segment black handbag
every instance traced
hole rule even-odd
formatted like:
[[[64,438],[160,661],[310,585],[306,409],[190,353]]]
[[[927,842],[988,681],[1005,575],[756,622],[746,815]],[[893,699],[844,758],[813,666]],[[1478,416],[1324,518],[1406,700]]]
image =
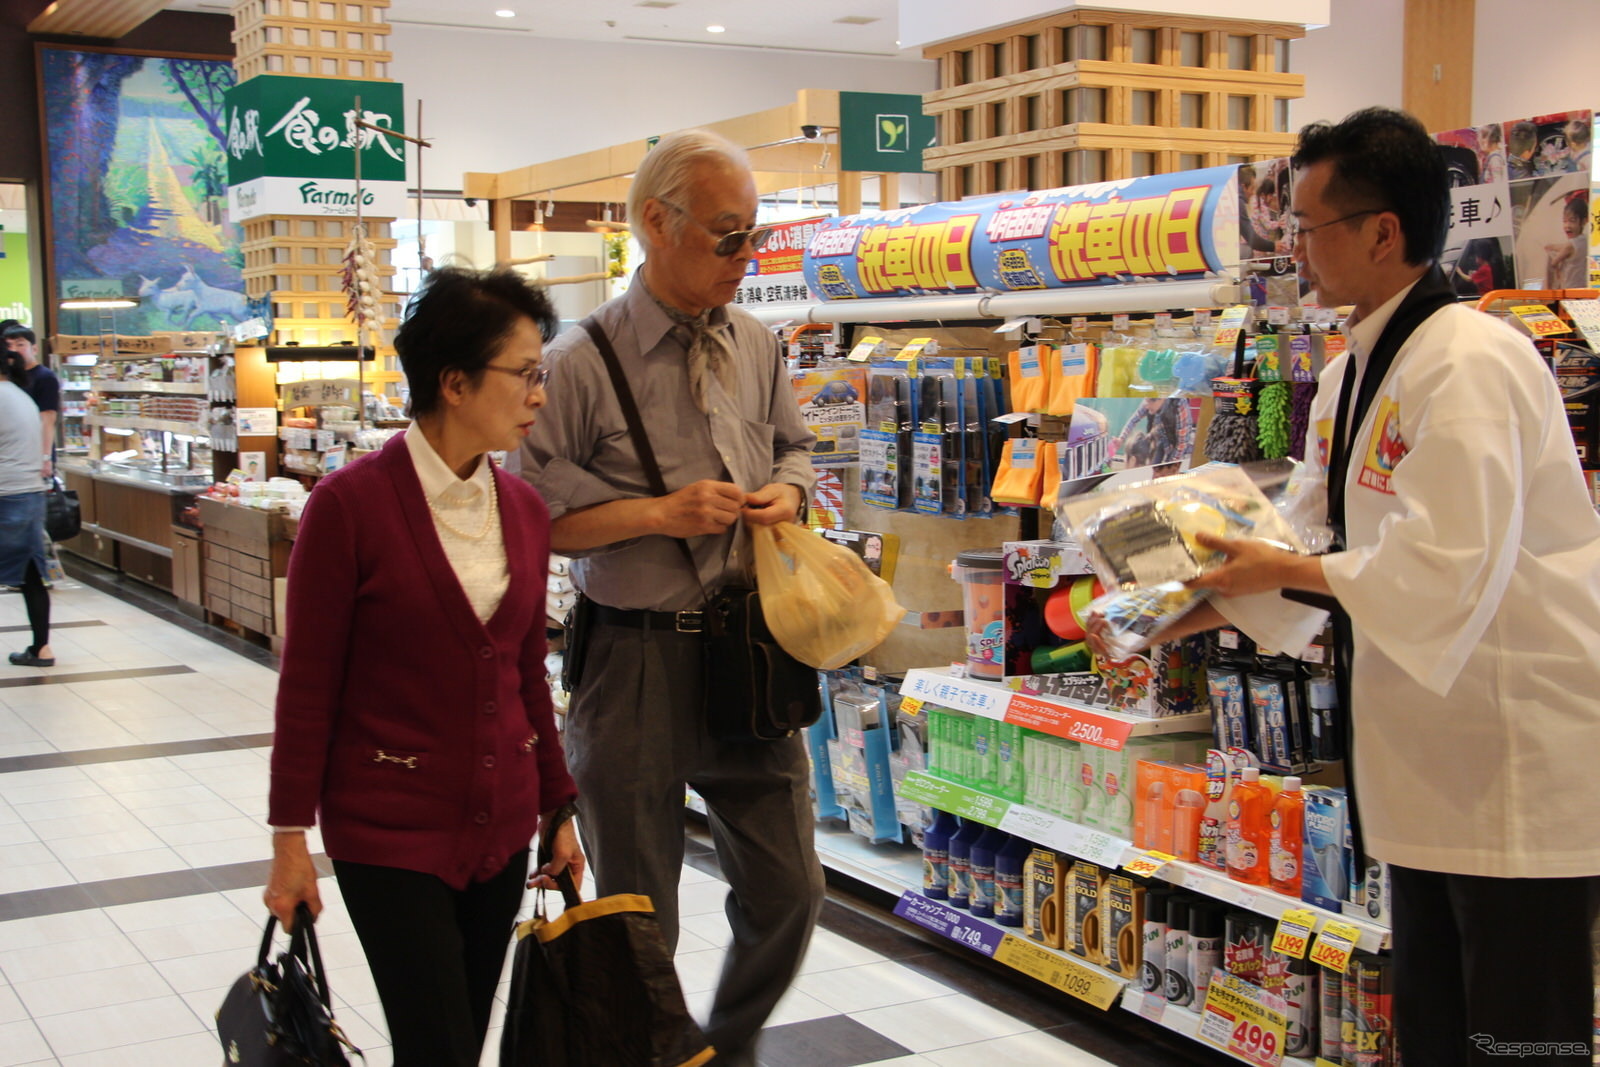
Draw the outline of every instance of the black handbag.
[[[46,511],[45,524],[46,532],[51,541],[59,543],[77,537],[81,530],[81,512],[78,494],[75,490],[66,490],[60,478],[52,478],[46,494]]]
[[[709,1062],[715,1053],[687,1008],[676,972],[648,896],[619,894],[583,903],[568,871],[556,876],[566,908],[554,921],[546,917],[543,890],[538,893],[535,917],[519,925],[500,1053],[500,1067],[599,1067],[605,1065],[648,1067],[698,1067]],[[555,828],[542,834],[537,865],[548,863]]]
[[[224,1067],[349,1067],[346,1050],[366,1061],[362,1052],[349,1042],[333,1018],[330,995],[309,909],[303,902],[298,908],[289,948],[273,963],[268,960],[277,918],[268,918],[255,967],[235,981],[215,1016],[224,1055]]]
[[[731,587],[713,598],[707,612],[704,639],[706,720],[709,732],[717,741],[776,741],[816,722],[821,714],[819,682],[816,670],[792,657],[778,643],[767,626],[757,590]]]
[[[702,635],[704,713],[709,733],[720,742],[779,741],[818,721],[822,711],[818,677],[815,669],[795,659],[779,645],[766,625],[757,590],[728,588],[714,597],[705,594],[705,624]],[[655,495],[664,497],[668,492],[631,390],[611,344],[600,326],[591,318],[582,321],[605,362],[644,472]],[[698,577],[698,568],[686,540],[675,539],[692,573]]]

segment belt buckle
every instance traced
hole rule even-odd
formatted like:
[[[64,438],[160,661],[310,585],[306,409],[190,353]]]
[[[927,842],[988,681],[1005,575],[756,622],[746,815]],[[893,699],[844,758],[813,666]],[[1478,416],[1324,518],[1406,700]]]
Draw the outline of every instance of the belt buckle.
[[[680,611],[675,614],[675,631],[681,633],[699,633],[704,631],[704,610],[692,610],[690,611]]]

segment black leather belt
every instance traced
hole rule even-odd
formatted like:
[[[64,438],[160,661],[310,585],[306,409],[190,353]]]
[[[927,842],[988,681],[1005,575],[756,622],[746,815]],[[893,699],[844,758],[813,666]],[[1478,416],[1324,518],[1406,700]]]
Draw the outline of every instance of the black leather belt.
[[[705,611],[697,610],[672,612],[637,609],[621,609],[594,603],[593,608],[595,621],[604,624],[647,630],[689,633],[701,633],[704,628]]]

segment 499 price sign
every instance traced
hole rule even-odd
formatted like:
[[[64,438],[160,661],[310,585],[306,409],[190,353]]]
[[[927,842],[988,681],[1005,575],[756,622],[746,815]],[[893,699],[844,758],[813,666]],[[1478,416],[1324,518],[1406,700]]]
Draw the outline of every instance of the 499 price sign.
[[[1215,973],[1207,994],[1198,1035],[1199,1039],[1224,1050],[1248,1063],[1268,1067],[1279,1067],[1284,1054],[1287,1005],[1279,998],[1233,975],[1227,974],[1219,969]]]

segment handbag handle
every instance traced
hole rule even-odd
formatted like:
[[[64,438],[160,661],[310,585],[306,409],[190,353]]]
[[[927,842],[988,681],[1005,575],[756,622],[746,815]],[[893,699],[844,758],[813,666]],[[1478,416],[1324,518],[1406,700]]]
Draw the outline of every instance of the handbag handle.
[[[290,934],[289,953],[301,962],[312,979],[314,988],[323,1006],[331,1011],[331,998],[326,981],[324,967],[314,929],[315,919],[306,902],[302,901],[296,906],[294,931]],[[258,967],[265,968],[267,964],[277,923],[277,915],[269,913],[258,955]]]
[[[573,817],[572,805],[568,804],[557,809],[551,816],[552,822],[549,826],[541,828],[539,844],[536,855],[536,866],[541,868],[553,860],[551,843],[559,829]],[[564,907],[571,908],[584,902],[572,877],[570,867],[566,867],[554,877],[562,896]]]

